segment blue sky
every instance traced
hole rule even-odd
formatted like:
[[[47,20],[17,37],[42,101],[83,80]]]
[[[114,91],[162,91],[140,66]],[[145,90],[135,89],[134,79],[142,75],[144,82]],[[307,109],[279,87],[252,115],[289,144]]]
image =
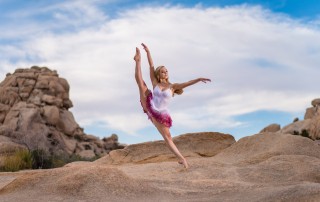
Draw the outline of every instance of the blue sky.
[[[249,0],[245,1],[241,0],[214,0],[206,1],[184,0],[185,1],[177,0],[160,0],[156,1],[144,0],[137,1],[131,0],[118,0],[113,1],[98,1],[100,6],[102,6],[103,10],[108,12],[117,11],[133,7],[147,5],[156,5],[156,6],[168,4],[169,5],[178,5],[192,7],[199,4],[205,7],[216,6],[224,7],[225,6],[232,6],[242,4],[259,5],[274,12],[282,13],[288,15],[292,17],[299,18],[312,19],[319,16],[320,4],[318,0],[303,0],[305,1],[297,0]],[[1,6],[0,9],[2,16],[15,11],[22,10],[30,8],[40,8],[45,5],[54,4],[61,2],[66,2],[68,1],[56,0],[45,0],[47,1],[35,0],[26,1],[20,0],[1,0],[0,3]]]
[[[174,125],[171,131],[173,136],[190,132],[213,131],[231,133],[236,139],[257,133],[265,126],[272,123],[278,123],[282,126],[289,124],[296,117],[303,119],[305,109],[310,106],[311,99],[319,97],[319,91],[315,84],[320,64],[320,2],[315,0],[300,0],[248,1],[232,0],[198,1],[167,1],[95,0],[53,1],[29,0],[0,0],[0,77],[4,78],[6,74],[19,67],[29,67],[33,65],[46,66],[59,72],[60,76],[66,78],[71,86],[70,96],[74,104],[72,111],[78,123],[85,128],[86,133],[102,137],[115,133],[119,135],[119,141],[127,144],[161,139],[160,135],[142,112],[139,102],[138,93],[133,77],[133,56],[135,47],[144,42],[149,45],[156,65],[166,64],[172,82],[182,82],[204,76],[214,79],[211,84],[198,84],[186,89],[184,94],[173,99],[170,107]],[[143,57],[143,74],[149,87],[146,57]]]

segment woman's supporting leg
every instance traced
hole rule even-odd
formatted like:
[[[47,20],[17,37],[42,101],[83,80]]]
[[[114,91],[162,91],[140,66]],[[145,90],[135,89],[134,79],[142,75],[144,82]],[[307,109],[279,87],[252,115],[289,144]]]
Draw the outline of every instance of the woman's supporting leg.
[[[153,120],[152,120],[154,124],[160,133],[163,137],[168,147],[176,156],[179,160],[178,162],[181,164],[183,164],[185,168],[188,168],[189,166],[186,160],[180,152],[172,140],[172,139],[169,128],[163,125],[158,122],[153,118]]]

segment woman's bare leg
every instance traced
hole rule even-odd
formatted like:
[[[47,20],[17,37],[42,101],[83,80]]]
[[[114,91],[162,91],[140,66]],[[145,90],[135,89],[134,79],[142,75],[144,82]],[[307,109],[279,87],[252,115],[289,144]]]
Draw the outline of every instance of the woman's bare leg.
[[[153,118],[152,120],[154,124],[160,133],[163,137],[168,147],[176,156],[179,160],[178,162],[181,164],[183,164],[185,168],[188,168],[189,166],[186,160],[180,152],[172,140],[172,139],[169,128],[163,125],[158,122]]]
[[[146,94],[148,91],[148,89],[143,80],[141,70],[141,60],[140,51],[137,47],[136,49],[136,53],[134,57],[135,62],[136,60],[135,71],[135,78],[139,88],[140,100],[144,109],[145,109],[146,99]]]

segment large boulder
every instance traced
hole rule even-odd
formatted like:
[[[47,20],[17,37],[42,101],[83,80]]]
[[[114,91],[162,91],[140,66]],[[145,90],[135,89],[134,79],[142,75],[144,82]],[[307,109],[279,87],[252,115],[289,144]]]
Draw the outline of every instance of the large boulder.
[[[13,150],[19,145],[30,150],[42,149],[52,155],[79,155],[86,158],[104,155],[113,149],[124,148],[118,143],[118,139],[110,138],[109,142],[107,143],[94,136],[85,134],[82,129],[76,121],[73,115],[69,110],[73,105],[69,97],[69,93],[70,87],[66,79],[60,78],[57,72],[48,68],[35,66],[25,69],[18,69],[12,74],[7,74],[5,80],[0,83],[0,136],[4,136],[8,139],[0,139],[0,144],[5,144],[6,148],[12,146]]]
[[[43,109],[42,112],[43,117],[46,122],[51,125],[55,126],[59,123],[60,119],[60,115],[59,108],[55,106],[45,106],[41,109]]]
[[[26,146],[12,142],[11,139],[5,136],[0,135],[0,156],[3,156],[7,154],[11,154],[15,152],[16,151],[23,149],[27,149]]]
[[[259,163],[264,161],[272,157],[280,155],[304,155],[306,156],[320,158],[320,148],[317,143],[308,138],[303,137],[289,134],[277,133],[262,133],[242,138],[232,145],[221,152],[215,156],[215,160],[225,163],[242,165]]]
[[[75,132],[79,127],[79,126],[76,122],[73,115],[70,111],[62,110],[60,113],[60,118],[57,124],[57,128],[65,132],[65,134],[70,135],[68,136],[72,136],[76,133]]]
[[[309,131],[308,129],[309,135],[309,137],[314,140],[320,140],[320,114],[318,114],[312,118],[310,122]]]
[[[320,98],[319,98],[312,100],[311,105],[314,107],[320,106]]]
[[[317,111],[317,108],[315,107],[309,107],[311,108],[307,108],[304,116],[305,121],[306,119],[310,119],[314,117]]]
[[[280,130],[281,128],[282,127],[278,124],[271,124],[267,126],[260,131],[260,133],[267,132],[276,132]]]
[[[112,164],[135,163],[139,163],[168,161],[172,160],[176,158],[172,152],[168,148],[163,140],[159,141],[156,141],[130,145],[123,149],[115,150],[111,151],[108,155],[96,161],[105,164]],[[176,145],[182,154],[186,157],[200,157],[198,156],[209,157],[214,156],[224,149],[235,143],[234,137],[228,134],[219,133],[213,132],[205,132],[201,133],[193,133],[181,135],[173,138],[173,141]]]
[[[320,98],[318,98],[311,101],[311,103],[312,107],[307,108],[304,116],[304,119],[310,119],[317,115],[318,112],[319,114],[320,102]]]
[[[304,130],[308,131],[310,128],[311,119],[307,119],[305,120],[297,121],[290,124],[282,128],[282,129],[278,131],[279,133],[290,134],[294,135],[297,134],[301,134],[303,131]]]

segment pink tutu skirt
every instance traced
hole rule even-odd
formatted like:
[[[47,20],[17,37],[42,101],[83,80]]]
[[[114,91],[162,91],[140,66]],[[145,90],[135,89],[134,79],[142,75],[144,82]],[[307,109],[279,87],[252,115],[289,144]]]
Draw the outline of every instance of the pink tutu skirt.
[[[169,113],[164,112],[160,112],[153,107],[151,101],[152,103],[153,95],[151,91],[150,90],[146,98],[146,109],[143,109],[145,114],[147,114],[149,119],[152,121],[152,117],[153,118],[158,122],[170,128],[172,125],[172,120],[170,115],[169,114]]]

